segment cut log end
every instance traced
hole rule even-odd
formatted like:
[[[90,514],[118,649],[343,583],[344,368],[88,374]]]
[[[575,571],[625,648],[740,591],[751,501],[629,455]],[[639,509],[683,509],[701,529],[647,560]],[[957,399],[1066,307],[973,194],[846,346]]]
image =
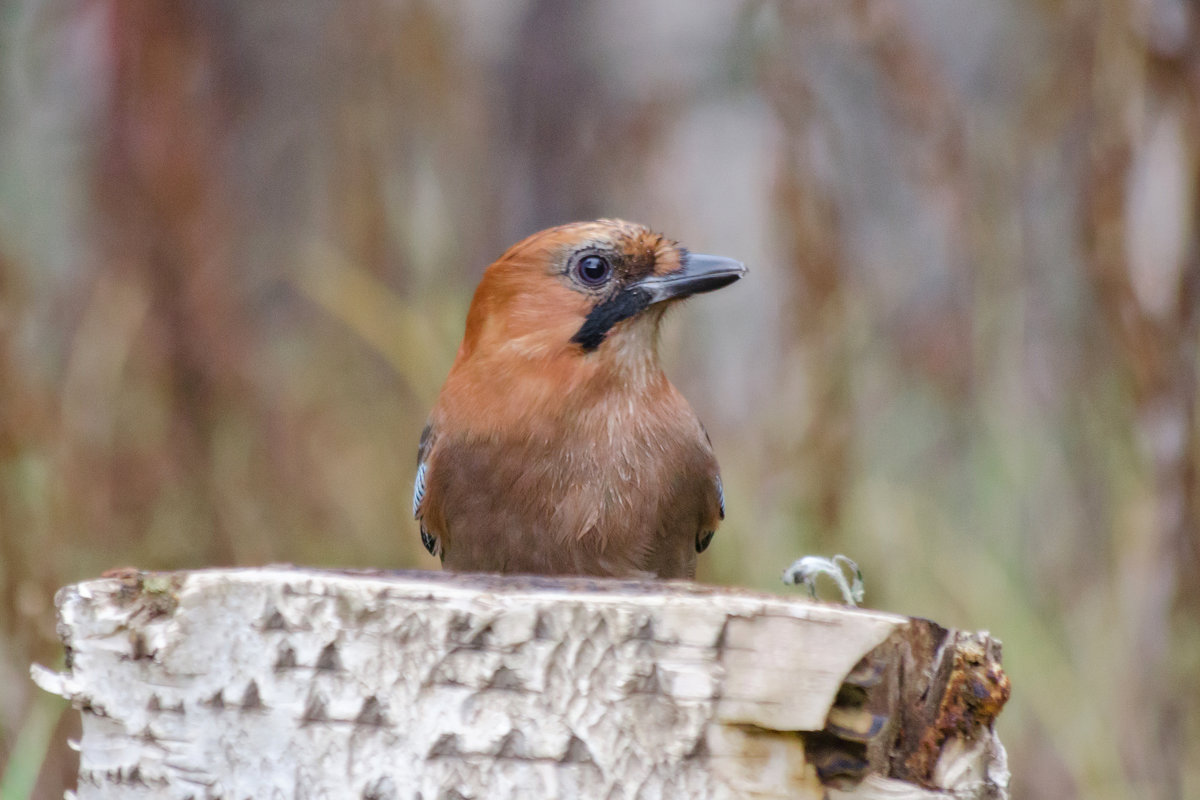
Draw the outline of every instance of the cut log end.
[[[992,723],[1010,694],[997,642],[986,635],[949,631],[928,621],[789,598],[688,584],[419,573],[349,573],[272,568],[159,574],[130,572],[65,588],[57,599],[68,670],[60,675],[35,666],[32,676],[45,690],[70,698],[83,717],[78,798],[316,797],[683,797],[1005,798],[1009,773]]]

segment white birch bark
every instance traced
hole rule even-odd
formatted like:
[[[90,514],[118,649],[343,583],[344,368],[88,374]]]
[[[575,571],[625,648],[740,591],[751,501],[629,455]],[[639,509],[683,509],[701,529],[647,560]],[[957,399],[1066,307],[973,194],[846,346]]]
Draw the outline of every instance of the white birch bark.
[[[61,675],[35,666],[34,678],[42,688],[71,699],[83,716],[78,798],[110,798],[346,798],[356,800],[432,800],[444,798],[1006,798],[1006,758],[991,724],[1008,693],[996,643],[985,635],[948,632],[926,621],[808,601],[678,583],[635,583],[414,573],[340,573],[270,568],[178,573],[136,573],[66,587],[57,598],[69,669]]]

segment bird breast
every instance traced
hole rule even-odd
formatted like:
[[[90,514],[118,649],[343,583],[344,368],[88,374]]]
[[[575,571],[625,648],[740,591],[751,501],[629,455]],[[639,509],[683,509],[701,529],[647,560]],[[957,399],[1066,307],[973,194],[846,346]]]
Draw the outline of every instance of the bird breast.
[[[524,426],[507,426],[484,436],[460,434],[440,445],[436,493],[444,516],[448,567],[507,572],[575,573],[634,577],[646,574],[686,576],[694,567],[694,536],[709,510],[705,504],[716,465],[693,413],[668,383],[666,397],[651,408],[619,393],[606,393],[601,406],[549,418],[526,418]]]

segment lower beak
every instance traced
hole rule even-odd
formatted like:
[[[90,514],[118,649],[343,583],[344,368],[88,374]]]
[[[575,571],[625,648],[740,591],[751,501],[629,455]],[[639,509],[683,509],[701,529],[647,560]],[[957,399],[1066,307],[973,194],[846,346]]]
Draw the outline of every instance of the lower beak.
[[[633,285],[643,290],[649,295],[651,304],[711,291],[727,286],[746,274],[746,268],[742,263],[732,259],[717,256],[689,253],[683,260],[683,267],[664,275],[652,275],[638,281]]]

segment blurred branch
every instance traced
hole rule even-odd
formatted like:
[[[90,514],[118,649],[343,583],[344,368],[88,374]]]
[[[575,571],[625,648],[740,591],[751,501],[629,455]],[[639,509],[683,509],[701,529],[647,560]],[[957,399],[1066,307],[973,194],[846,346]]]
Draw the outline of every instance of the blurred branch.
[[[1184,723],[1177,711],[1183,695],[1198,700],[1194,681],[1183,687],[1170,680],[1172,606],[1194,618],[1200,595],[1194,588],[1200,575],[1200,521],[1196,506],[1197,330],[1194,292],[1200,269],[1200,228],[1194,208],[1200,179],[1200,90],[1195,13],[1191,15],[1190,47],[1177,57],[1179,68],[1150,70],[1152,44],[1143,37],[1153,25],[1151,6],[1111,1],[1095,7],[1088,23],[1094,45],[1089,54],[1092,85],[1083,108],[1090,122],[1082,208],[1087,273],[1113,345],[1132,387],[1136,441],[1146,461],[1149,515],[1117,569],[1144,590],[1127,599],[1136,639],[1130,654],[1130,703],[1153,709],[1122,740],[1139,782],[1153,797],[1179,798],[1184,752],[1178,745]],[[1182,173],[1184,198],[1168,197],[1167,206],[1147,207]],[[1165,126],[1179,126],[1178,146],[1156,134]],[[1183,214],[1179,230],[1163,222],[1171,214]]]
[[[313,243],[303,258],[303,263],[291,279],[300,292],[344,325],[384,358],[413,394],[427,407],[431,407],[436,397],[436,384],[430,377],[443,372],[453,354],[447,350],[447,343],[453,341],[429,323],[438,319],[427,306],[419,311],[404,302],[365,269],[343,257],[330,247]]]
[[[222,71],[219,10],[188,4],[161,6],[139,0],[111,0],[109,25],[113,69],[103,144],[92,186],[101,238],[99,272],[119,275],[121,283],[144,287],[152,314],[142,329],[142,336],[153,336],[159,351],[156,367],[163,385],[170,430],[157,449],[142,456],[158,464],[142,471],[157,483],[173,473],[198,492],[195,507],[205,529],[209,558],[216,563],[237,563],[240,539],[226,521],[212,463],[211,440],[224,411],[249,399],[244,375],[249,332],[236,295],[236,277],[230,268],[230,215],[221,161],[226,115],[237,97],[236,87]],[[87,473],[75,471],[76,490],[88,488]],[[161,469],[162,460],[172,465],[170,471]],[[115,477],[130,470],[110,470]],[[115,403],[106,412],[116,414]]]
[[[841,216],[827,163],[822,163],[829,141],[836,135],[829,117],[823,113],[803,60],[790,49],[777,49],[765,67],[764,88],[787,137],[780,150],[772,189],[777,228],[792,276],[788,321],[794,335],[788,339],[804,362],[809,414],[795,453],[784,457],[799,461],[797,473],[804,476],[805,510],[812,521],[808,532],[816,540],[806,547],[821,548],[836,536],[842,523],[851,465],[853,417],[847,388],[845,268]],[[782,4],[780,11],[787,34],[798,39],[810,18],[823,12],[799,4]]]

